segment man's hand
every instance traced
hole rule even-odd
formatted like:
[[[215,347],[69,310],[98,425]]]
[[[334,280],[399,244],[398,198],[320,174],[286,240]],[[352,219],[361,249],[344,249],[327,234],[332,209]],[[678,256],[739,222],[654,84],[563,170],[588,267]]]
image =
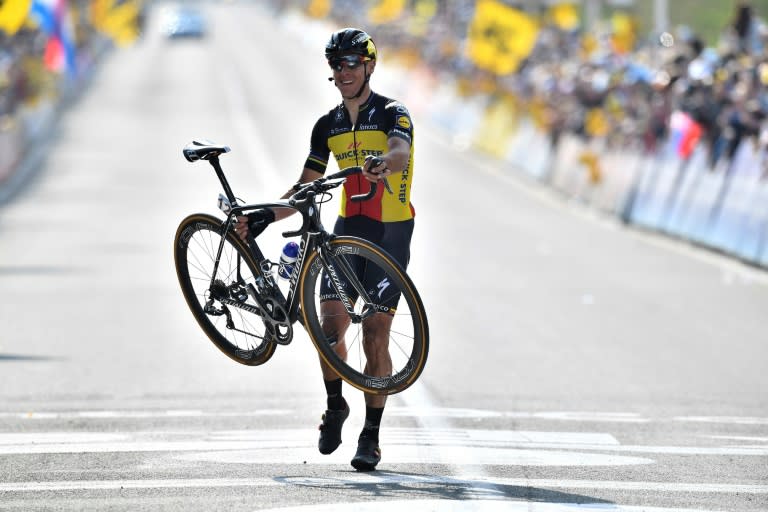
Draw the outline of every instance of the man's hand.
[[[387,168],[387,164],[383,159],[369,155],[366,157],[365,162],[362,168],[362,173],[365,178],[372,182],[377,182],[392,174],[391,170]]]
[[[267,208],[258,209],[250,213],[246,216],[238,216],[238,221],[234,229],[236,234],[245,242],[249,231],[254,238],[258,237],[267,227],[271,223],[275,220],[275,214],[271,209]]]

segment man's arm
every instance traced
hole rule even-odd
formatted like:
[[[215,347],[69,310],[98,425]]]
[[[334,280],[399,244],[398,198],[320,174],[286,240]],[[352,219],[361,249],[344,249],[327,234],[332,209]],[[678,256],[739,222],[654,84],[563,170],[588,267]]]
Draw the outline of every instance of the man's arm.
[[[297,183],[302,183],[300,184],[308,183],[322,177],[322,174],[312,169],[305,167],[303,170]],[[296,212],[295,210],[288,208],[275,209],[275,220],[280,220],[289,216]],[[287,199],[295,192],[292,186],[281,197],[281,199]]]
[[[257,236],[264,230],[269,223],[286,218],[297,211],[290,208],[276,208],[274,209],[263,209],[268,212],[270,211],[274,214],[274,219],[268,222],[261,227],[259,232],[253,236]],[[238,216],[238,222],[234,228],[237,235],[245,242],[249,229],[249,218],[246,216]],[[298,183],[307,183],[323,176],[322,174],[314,170],[305,167],[300,176]],[[281,196],[281,199],[287,199],[294,193],[293,186]]]
[[[387,142],[388,146],[388,152],[378,157],[384,162],[375,168],[371,168],[371,159],[367,159],[363,168],[363,174],[365,178],[372,182],[378,181],[393,174],[400,173],[408,167],[411,146],[406,140],[400,137],[395,136],[388,138]]]

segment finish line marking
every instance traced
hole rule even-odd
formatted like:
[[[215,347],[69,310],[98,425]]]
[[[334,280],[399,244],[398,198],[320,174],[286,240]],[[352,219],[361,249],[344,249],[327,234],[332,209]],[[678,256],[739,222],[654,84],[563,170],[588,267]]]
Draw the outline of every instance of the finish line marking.
[[[387,460],[393,463],[418,463],[428,460],[456,465],[497,464],[551,466],[566,465],[625,465],[648,464],[655,461],[636,455],[663,455],[768,456],[768,445],[673,446],[621,445],[611,434],[583,432],[553,432],[465,429],[435,429],[427,432],[417,428],[390,428],[384,440]],[[183,457],[229,463],[295,463],[310,462],[320,464],[334,463],[335,458],[317,455],[315,445],[316,431],[312,429],[294,429],[266,430],[253,429],[236,431],[112,432],[37,432],[0,434],[0,455],[60,453],[195,452]]]
[[[603,490],[621,490],[680,493],[731,494],[735,493],[757,495],[768,494],[768,485],[752,485],[709,483],[692,483],[574,480],[507,478],[496,478],[485,476],[457,478],[434,476],[409,476],[393,474],[383,475],[360,475],[352,474],[343,478],[286,477],[268,478],[177,479],[118,480],[86,481],[10,482],[0,483],[0,492],[51,492],[55,491],[188,488],[269,487],[287,485],[314,487],[371,485],[372,486],[412,484],[455,486],[489,493],[502,487]]]
[[[499,411],[480,409],[458,408],[449,408],[430,406],[421,407],[408,405],[404,406],[388,406],[387,416],[426,418],[452,418],[467,419],[504,418],[561,421],[567,422],[630,423],[646,423],[668,421],[681,422],[750,425],[768,425],[768,417],[710,416],[680,416],[665,418],[648,418],[637,413],[570,411],[542,411],[538,412],[516,411]],[[181,409],[177,410],[108,410],[0,412],[0,418],[31,420],[80,419],[140,419],[163,418],[196,418],[286,416],[297,412],[290,409],[268,409],[237,411],[207,411],[196,409]]]

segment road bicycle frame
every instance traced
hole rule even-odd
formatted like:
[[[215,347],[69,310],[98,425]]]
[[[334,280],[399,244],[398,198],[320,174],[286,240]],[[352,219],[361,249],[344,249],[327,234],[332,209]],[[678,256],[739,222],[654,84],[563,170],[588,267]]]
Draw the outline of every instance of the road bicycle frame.
[[[299,313],[299,279],[303,272],[308,255],[317,250],[320,260],[352,322],[359,323],[378,311],[345,258],[334,255],[329,243],[335,236],[324,229],[315,198],[318,192],[323,193],[325,188],[318,189],[310,184],[298,188],[297,193],[287,201],[239,205],[219,162],[218,155],[206,158],[213,167],[226,195],[219,198],[219,207],[228,216],[222,227],[222,236],[217,253],[210,285],[213,289],[227,233],[232,231],[238,217],[260,208],[289,208],[302,214],[303,224],[298,230],[281,233],[286,238],[300,236],[299,251],[289,282],[288,294],[286,298],[275,281],[271,271],[273,263],[265,257],[253,236],[249,232],[246,242],[248,248],[258,265],[259,275],[256,283],[261,291],[252,290],[254,300],[259,304],[261,311],[251,311],[288,330],[283,336],[276,330],[275,342],[288,345],[292,338],[292,324],[302,319]],[[344,277],[365,304],[360,315],[354,311],[354,303],[346,293],[340,276]],[[330,176],[322,182],[328,189],[339,186],[349,174],[360,169],[349,168]],[[234,300],[218,298],[231,306],[251,310],[252,306]],[[350,199],[360,201],[372,197],[376,191],[376,184],[372,183],[370,192]],[[268,306],[264,300],[277,301]]]

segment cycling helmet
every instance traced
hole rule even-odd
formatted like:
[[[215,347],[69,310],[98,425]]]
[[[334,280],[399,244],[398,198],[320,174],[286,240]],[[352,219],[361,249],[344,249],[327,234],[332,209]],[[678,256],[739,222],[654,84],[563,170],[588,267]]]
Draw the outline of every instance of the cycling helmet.
[[[330,60],[333,56],[339,56],[349,54],[357,54],[371,60],[375,60],[377,56],[376,48],[372,39],[367,33],[359,29],[353,28],[344,28],[332,34],[330,39],[326,45],[325,52],[326,59]]]

